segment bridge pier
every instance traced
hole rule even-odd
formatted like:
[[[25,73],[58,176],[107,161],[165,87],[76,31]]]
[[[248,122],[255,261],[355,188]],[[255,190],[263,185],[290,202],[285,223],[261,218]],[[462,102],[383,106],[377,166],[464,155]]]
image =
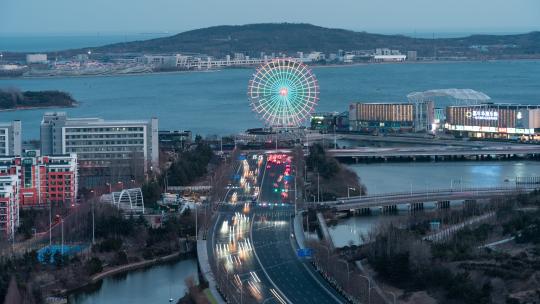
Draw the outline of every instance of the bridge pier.
[[[436,204],[437,208],[440,209],[446,209],[450,208],[450,201],[448,200],[444,200],[446,201],[438,201]]]
[[[369,208],[358,208],[360,209],[355,209],[355,214],[358,215],[371,215],[371,209]]]
[[[477,200],[475,199],[466,199],[468,200],[464,200],[464,208],[470,209],[474,209],[475,208],[477,204]]]
[[[424,203],[412,203],[408,205],[409,211],[410,212],[412,212],[422,210],[424,209]]]
[[[384,206],[380,207],[381,209],[381,213],[384,214],[393,214],[397,213],[397,205],[387,205],[389,206]]]

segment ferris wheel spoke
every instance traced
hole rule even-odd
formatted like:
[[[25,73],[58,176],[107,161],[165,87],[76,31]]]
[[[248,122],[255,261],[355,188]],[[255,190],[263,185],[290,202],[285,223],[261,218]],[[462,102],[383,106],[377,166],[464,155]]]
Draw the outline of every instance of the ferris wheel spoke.
[[[318,101],[319,88],[317,80],[309,68],[304,64],[295,60],[280,58],[261,65],[254,73],[248,87],[248,96],[251,102],[253,111],[269,126],[290,127],[298,126],[309,117]]]

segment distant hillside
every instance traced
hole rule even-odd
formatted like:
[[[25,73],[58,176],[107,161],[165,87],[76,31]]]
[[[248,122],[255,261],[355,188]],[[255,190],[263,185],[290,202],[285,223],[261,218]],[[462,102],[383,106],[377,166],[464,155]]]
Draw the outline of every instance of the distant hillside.
[[[306,24],[280,23],[282,24],[253,24],[237,26],[218,26],[184,32],[173,36],[148,40],[113,44],[91,49],[94,54],[121,53],[200,53],[216,56],[241,52],[256,55],[260,52],[273,53],[283,52],[291,54],[298,51],[308,52],[313,51],[321,51],[327,53],[336,53],[339,49],[346,50],[365,50],[386,47],[403,51],[416,50],[419,56],[433,56],[436,51],[437,56],[533,56],[540,56],[540,32],[514,35],[476,35],[460,38],[433,39],[415,38],[399,35],[386,35],[327,28]],[[54,54],[69,55],[85,52],[81,50],[71,50]]]

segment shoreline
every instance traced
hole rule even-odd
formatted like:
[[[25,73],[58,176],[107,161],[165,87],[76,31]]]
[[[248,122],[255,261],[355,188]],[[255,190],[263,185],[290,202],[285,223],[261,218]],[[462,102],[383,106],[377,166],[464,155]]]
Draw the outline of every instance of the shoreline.
[[[245,70],[254,69],[258,66],[250,66],[227,67],[216,69],[194,70],[181,70],[161,71],[126,73],[89,74],[87,75],[52,75],[36,76],[4,77],[0,77],[0,80],[33,79],[44,79],[67,78],[105,77],[128,76],[153,75],[170,74],[206,73],[211,72],[221,72],[227,70],[232,70],[236,69]],[[518,61],[516,62],[540,61],[540,58],[503,58],[501,59],[474,59],[452,60],[411,61],[395,62],[361,62],[346,64],[313,64],[309,66],[314,69],[321,68],[341,68],[376,65],[391,65],[404,64],[408,65],[413,64],[442,64],[465,63],[479,63],[502,62],[508,61],[509,62]]]
[[[179,261],[185,260],[194,254],[192,252],[184,253],[176,252],[169,255],[155,258],[151,260],[145,260],[138,262],[123,265],[112,268],[93,275],[87,281],[83,282],[77,287],[60,291],[58,295],[63,297],[67,297],[72,294],[85,288],[95,284],[107,278],[117,275],[130,273],[130,272],[148,268],[176,260]]]
[[[47,106],[34,106],[36,107],[30,106],[26,106],[13,108],[7,109],[0,109],[0,113],[3,112],[12,112],[30,110],[49,109],[53,109],[58,108],[62,109],[69,108],[75,108],[79,106],[81,104],[77,103],[75,103],[70,106],[53,106],[55,105]]]

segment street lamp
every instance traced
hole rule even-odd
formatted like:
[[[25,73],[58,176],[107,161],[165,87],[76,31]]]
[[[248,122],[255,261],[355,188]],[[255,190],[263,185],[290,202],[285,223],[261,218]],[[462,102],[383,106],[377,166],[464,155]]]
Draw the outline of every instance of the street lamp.
[[[294,170],[294,205],[295,209],[294,211],[295,217],[297,214],[297,177],[298,169],[296,165],[292,164],[291,163],[291,168],[295,169]]]
[[[64,251],[64,219],[65,218],[61,217],[61,253],[63,257]]]
[[[93,189],[89,191],[92,193],[92,207],[91,205],[92,213],[92,243],[94,246],[95,242],[95,223],[94,206],[95,196],[95,192]]]
[[[350,271],[348,262],[342,259],[338,259],[338,262],[340,262],[344,263],[347,267],[347,288],[344,290],[348,291],[348,288],[350,284]]]
[[[356,191],[356,188],[351,187],[347,187],[347,197],[350,198],[350,190]]]
[[[358,276],[365,278],[368,282],[368,304],[372,303],[371,302],[371,279],[367,276],[360,274],[357,273]]]
[[[388,291],[384,291],[387,293],[391,295],[392,295],[393,299],[393,304],[397,303],[396,302],[396,296],[394,292]]]

